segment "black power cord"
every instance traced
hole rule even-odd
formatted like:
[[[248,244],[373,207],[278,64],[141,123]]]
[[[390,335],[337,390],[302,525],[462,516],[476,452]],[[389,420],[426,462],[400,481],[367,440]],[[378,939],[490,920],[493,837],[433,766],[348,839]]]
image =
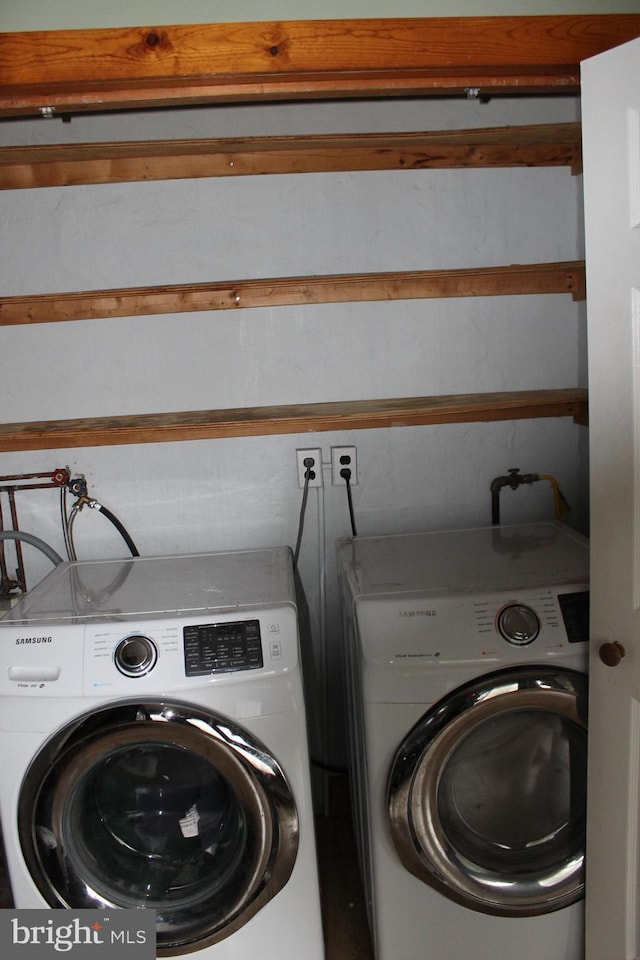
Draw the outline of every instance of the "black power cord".
[[[350,467],[343,467],[340,471],[340,477],[344,479],[346,487],[349,512],[352,534],[353,538],[357,536],[357,534],[352,495],[350,482],[352,474]]]
[[[303,460],[303,465],[305,468],[304,481],[304,485],[299,518],[298,531],[294,555],[294,566],[297,566],[302,539],[309,486],[311,480],[316,476],[315,471],[311,469],[314,462],[313,458],[308,457]]]

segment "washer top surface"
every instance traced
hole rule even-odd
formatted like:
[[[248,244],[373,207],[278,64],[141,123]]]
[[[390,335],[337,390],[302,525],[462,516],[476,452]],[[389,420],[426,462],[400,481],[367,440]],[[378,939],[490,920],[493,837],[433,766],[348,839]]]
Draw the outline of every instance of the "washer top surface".
[[[589,581],[589,541],[569,528],[551,523],[525,524],[363,538],[349,538],[338,542],[339,562],[354,600],[404,594],[478,594]]]
[[[75,561],[60,564],[28,593],[1,619],[0,623],[81,622],[163,615],[188,615],[202,612],[253,608],[292,603],[295,599],[290,547],[280,547],[254,550],[136,558],[100,561]]]

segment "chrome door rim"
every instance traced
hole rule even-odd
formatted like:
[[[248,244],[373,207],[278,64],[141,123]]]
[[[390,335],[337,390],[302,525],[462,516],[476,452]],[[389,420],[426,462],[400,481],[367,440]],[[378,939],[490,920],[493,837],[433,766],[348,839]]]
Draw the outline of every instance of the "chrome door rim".
[[[182,703],[145,701],[121,701],[77,719],[43,746],[29,768],[21,789],[18,824],[21,843],[29,871],[45,900],[53,907],[94,908],[131,906],[116,895],[106,896],[107,884],[100,890],[85,877],[73,873],[74,862],[68,855],[66,811],[80,778],[113,751],[141,744],[179,746],[207,761],[226,778],[237,795],[245,815],[252,840],[245,881],[237,896],[227,905],[200,899],[198,905],[201,912],[206,905],[206,920],[189,924],[189,904],[183,912],[158,909],[157,956],[171,956],[191,952],[220,941],[239,929],[285,886],[292,872],[297,855],[299,827],[295,801],[282,769],[266,747],[241,727],[226,717]],[[44,831],[55,852],[54,876],[50,864],[44,864],[39,839]],[[52,798],[46,806],[47,823],[35,823],[37,812],[42,819],[42,804],[38,803],[46,787]],[[123,722],[120,718],[123,711],[140,718]]]
[[[507,916],[534,916],[557,910],[581,899],[584,893],[584,849],[580,850],[553,871],[557,879],[547,875],[531,876],[520,887],[510,886],[498,874],[490,875],[459,856],[447,837],[438,812],[438,791],[443,769],[462,737],[485,719],[524,711],[540,711],[569,720],[586,733],[586,677],[573,670],[526,667],[497,671],[469,683],[441,701],[419,721],[397,750],[390,772],[387,795],[388,821],[392,843],[404,867],[421,880],[453,900],[479,912]]]

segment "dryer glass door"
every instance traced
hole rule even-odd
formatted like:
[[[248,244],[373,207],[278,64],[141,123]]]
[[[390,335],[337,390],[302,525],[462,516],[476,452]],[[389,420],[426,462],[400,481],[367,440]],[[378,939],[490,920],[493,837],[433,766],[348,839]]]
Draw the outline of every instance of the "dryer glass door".
[[[226,719],[177,703],[130,702],[90,713],[48,742],[31,765],[21,792],[19,824],[21,843],[30,872],[49,905],[76,908],[154,908],[157,912],[158,955],[183,954],[220,940],[239,928],[282,888],[291,874],[297,851],[298,827],[293,796],[275,759],[247,732]]]
[[[586,802],[586,680],[575,671],[528,667],[500,671],[472,682],[440,702],[421,719],[397,752],[389,783],[389,809],[392,839],[405,867],[450,898],[479,911],[499,915],[525,916],[551,912],[582,897]]]

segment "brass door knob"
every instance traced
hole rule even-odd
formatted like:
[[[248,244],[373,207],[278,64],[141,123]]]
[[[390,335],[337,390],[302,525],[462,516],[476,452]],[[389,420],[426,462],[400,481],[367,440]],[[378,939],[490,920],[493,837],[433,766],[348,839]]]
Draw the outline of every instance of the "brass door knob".
[[[614,642],[604,642],[599,648],[599,655],[602,662],[606,665],[612,667],[617,666],[624,657],[626,653],[624,646],[615,640]]]

